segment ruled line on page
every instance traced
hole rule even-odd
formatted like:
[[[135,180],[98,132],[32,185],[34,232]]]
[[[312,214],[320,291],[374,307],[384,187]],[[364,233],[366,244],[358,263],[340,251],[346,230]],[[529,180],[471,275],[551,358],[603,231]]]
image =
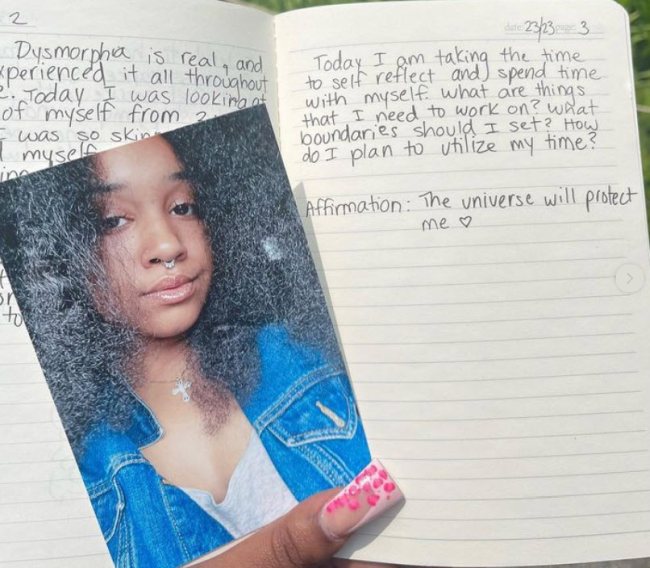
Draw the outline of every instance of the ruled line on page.
[[[458,193],[474,191],[531,190],[541,189],[552,190],[558,186],[549,184],[535,185],[524,183],[526,184],[508,185],[481,185],[461,186],[437,187],[436,191],[448,193]],[[332,192],[322,193],[317,193],[311,190],[309,197],[301,195],[295,196],[296,201],[300,202],[309,199],[344,197],[358,197],[367,196],[368,192],[345,191],[341,192],[334,190]],[[591,183],[573,183],[565,184],[571,187],[585,187],[610,186],[615,187],[621,185],[615,181],[599,181]],[[413,190],[406,185],[407,189],[402,189],[398,186],[390,188],[390,195],[417,195],[423,192],[420,190]],[[595,222],[593,221],[576,220],[579,222]]]
[[[381,534],[382,538],[422,541],[455,542],[492,542],[515,541],[537,541],[560,540],[579,538],[590,538],[619,535],[640,534],[650,534],[650,528],[638,530],[590,533],[573,534],[573,533],[550,536],[535,537],[529,536],[525,537],[495,538],[481,538],[477,537],[471,538],[439,538],[426,536],[422,537],[398,536],[388,534],[385,530]],[[378,533],[361,532],[360,534],[368,536],[377,536]]]
[[[401,475],[399,480],[410,481],[471,481],[475,480],[486,481],[514,480],[527,479],[564,478],[584,477],[631,474],[650,473],[650,469],[644,467],[643,469],[627,470],[617,470],[600,472],[598,471],[593,471],[577,473],[548,474],[534,475],[502,476],[480,476],[464,477],[460,476],[448,477],[441,477],[437,476],[427,477],[412,477]]]
[[[33,542],[52,542],[76,539],[86,539],[99,540],[104,543],[102,536],[98,534],[96,530],[93,530],[92,534],[88,534],[70,535],[36,538],[29,536],[23,540],[16,540],[6,541],[0,540],[0,544],[15,544]]]
[[[69,477],[53,477],[49,476],[42,479],[28,480],[0,481],[0,485],[20,485],[39,484],[51,482],[74,481],[79,481],[79,476]],[[76,468],[76,463],[70,460],[70,465],[74,465]]]
[[[627,430],[607,431],[585,432],[573,432],[557,434],[522,435],[518,436],[492,436],[472,437],[462,436],[439,438],[434,437],[418,438],[411,438],[404,436],[389,438],[373,435],[372,437],[373,441],[397,442],[453,442],[486,441],[509,440],[541,439],[556,438],[579,437],[600,436],[631,434],[644,434],[649,431],[646,429],[629,429]],[[473,479],[487,479],[485,478],[470,478]]]
[[[650,488],[614,491],[577,493],[575,492],[563,494],[552,494],[525,496],[491,497],[465,498],[455,498],[451,497],[447,498],[439,498],[411,497],[411,504],[418,502],[472,502],[495,501],[519,501],[557,499],[574,498],[600,496],[623,495],[630,495],[650,492]]]
[[[106,559],[107,556],[105,552],[95,552],[95,553],[68,555],[53,555],[30,557],[23,557],[6,561],[0,560],[0,567],[4,564],[9,565],[9,564],[38,561],[51,560],[71,560],[85,558],[99,558]]]
[[[0,426],[11,425],[24,425],[47,424],[53,424],[53,420],[49,419],[45,420],[22,421],[12,421],[12,420],[4,422],[0,420]]]
[[[398,238],[399,234],[416,233],[421,236],[425,231],[419,226],[407,226],[403,224],[392,227],[381,227],[376,225],[361,229],[353,229],[349,221],[352,215],[334,217],[342,221],[348,221],[344,228],[340,228],[329,230],[322,228],[333,216],[318,216],[301,214],[303,219],[310,219],[304,234],[311,237],[318,236],[337,237],[343,235],[352,235],[377,234],[387,233]],[[483,223],[472,225],[472,231],[483,229],[521,228],[527,231],[532,227],[540,227],[549,226],[553,228],[567,226],[566,229],[574,229],[575,225],[595,228],[608,224],[619,224],[625,221],[619,218],[581,221],[571,220],[565,221],[559,220],[534,222],[490,223]],[[463,227],[451,226],[444,231],[456,231],[467,230]],[[371,218],[374,213],[359,214],[358,218]],[[320,228],[313,230],[313,224],[318,224]],[[433,213],[444,211],[439,209],[433,209]],[[399,215],[410,216],[410,211]]]
[[[0,505],[46,505],[55,502],[59,501],[66,504],[70,502],[79,501],[86,503],[88,502],[88,497],[86,492],[84,490],[83,495],[79,496],[70,495],[65,497],[65,499],[57,499],[51,497],[47,499],[33,500],[22,500],[10,501],[0,500]]]
[[[337,120],[338,127],[350,124],[361,126],[365,123],[371,125],[374,121],[367,119],[363,120],[352,119],[348,120]],[[520,117],[525,118],[532,116],[536,117],[553,116],[549,113],[532,113],[518,112],[507,115],[512,118]],[[357,105],[367,107],[379,107],[380,111],[373,111],[379,114],[386,110],[383,102],[370,103],[356,100]],[[608,109],[603,108],[593,112],[593,117],[609,118],[614,112]],[[436,156],[444,158],[448,155],[440,151],[423,151],[417,157]],[[327,158],[327,163],[331,166],[339,162],[347,163],[349,159],[342,157]],[[401,153],[393,151],[390,158],[410,158],[409,152]],[[490,153],[494,156],[510,154],[507,149],[493,149]],[[462,120],[467,118],[467,115],[449,113],[445,118]],[[556,153],[557,149],[549,148],[538,148],[534,151],[538,154],[547,152]],[[595,146],[590,150],[594,153],[602,149],[615,150],[615,147],[607,146]],[[442,103],[450,101],[443,97],[432,97],[427,101],[432,102],[438,101]],[[412,136],[396,136],[390,140],[396,142],[401,139],[408,140],[413,140]],[[300,142],[296,141],[289,145],[298,150],[305,146]],[[303,131],[304,126],[299,123],[292,125],[292,129]],[[314,110],[306,107],[291,110],[305,112]],[[485,97],[480,100],[490,100],[503,101],[496,97]],[[599,129],[599,133],[605,130],[615,133],[615,129]],[[542,166],[542,168],[554,169],[556,166]],[[294,165],[299,166],[303,161],[295,161]],[[355,101],[350,101],[347,103],[354,105]],[[549,135],[552,131],[544,131]],[[507,134],[500,131],[502,136]]]
[[[471,300],[453,301],[388,304],[377,303],[369,304],[352,304],[348,305],[340,304],[333,304],[334,308],[343,309],[384,308],[400,308],[438,306],[469,305],[504,304],[512,303],[545,302],[573,300],[612,298],[626,296],[622,293],[617,293],[613,294],[603,294],[587,295],[538,297],[514,299],[510,298],[506,299],[486,300]],[[355,269],[359,271],[364,269]]]
[[[438,66],[441,62],[435,58],[427,59],[424,55],[418,58],[416,63],[411,64],[411,66]],[[525,62],[519,61],[514,63],[524,63],[528,64],[549,62],[546,58],[529,55]],[[582,56],[580,62],[584,64],[591,63],[604,62],[608,59],[601,57]],[[388,85],[395,84],[388,81],[379,81],[376,83],[360,83],[355,86],[380,85]],[[315,71],[311,68],[306,70],[293,70],[288,75],[303,74]],[[399,45],[412,43],[410,40],[397,42],[377,42],[381,45],[389,45],[396,43]],[[359,44],[349,45],[348,47],[356,47],[366,45],[377,46],[376,42],[367,44]],[[441,81],[441,79],[434,79],[435,74],[426,80],[427,83]],[[415,41],[419,43],[438,43],[438,39],[434,40]],[[327,49],[333,48],[337,50],[340,46],[338,44],[322,48]],[[303,91],[310,91],[309,87],[300,90]],[[317,47],[307,49],[322,49]],[[296,51],[291,51],[291,53],[296,53]],[[300,110],[298,109],[292,108],[292,110]],[[384,66],[387,64],[382,62]],[[293,90],[290,92],[297,92]]]
[[[591,417],[609,415],[645,414],[644,409],[632,409],[628,410],[621,410],[580,413],[556,413],[536,415],[531,414],[512,416],[482,417],[462,417],[440,418],[401,418],[391,417],[391,422],[413,422],[417,423],[442,422],[481,422],[496,421],[519,420],[552,419],[571,417]],[[385,422],[386,418],[374,418],[366,416],[363,419],[364,422]]]
[[[423,213],[444,212],[461,212],[465,211],[469,212],[482,210],[477,208],[469,208],[462,205],[454,207],[431,207],[423,206],[419,207],[413,206],[407,210],[396,213],[403,216]],[[353,217],[356,215],[368,218],[377,217],[386,217],[387,211],[375,210],[377,211],[365,211],[362,213],[348,213],[337,215],[330,213],[329,215],[325,213],[321,214],[316,213],[308,215],[308,218],[313,219],[328,217]],[[518,206],[518,209],[522,211],[528,211],[536,209],[547,210],[549,206],[544,203],[535,203]],[[564,204],[563,207],[567,208],[580,209],[585,208],[585,201],[577,201],[569,204]],[[301,211],[308,201],[314,202],[314,198],[308,198],[299,203]],[[321,197],[315,200],[314,208],[318,209],[318,199],[325,199]],[[330,206],[333,208],[340,204],[333,202]],[[445,230],[452,230],[452,226]],[[472,227],[477,227],[481,225],[476,225]],[[418,231],[423,232],[421,228]],[[396,155],[394,157],[401,157]],[[457,229],[462,227],[456,227]]]
[[[44,519],[28,518],[30,519],[17,519],[9,521],[4,521],[0,520],[0,526],[6,525],[10,526],[34,523],[60,523],[63,521],[88,521],[94,523],[97,518],[93,515],[82,515],[78,516],[67,516]]]
[[[569,373],[553,375],[524,375],[500,377],[461,378],[447,379],[427,378],[419,380],[406,380],[400,379],[400,384],[427,384],[450,383],[481,382],[500,381],[541,380],[545,381],[549,379],[562,379],[584,377],[596,377],[612,375],[637,375],[641,372],[635,368],[631,370],[615,371],[604,371],[589,373]],[[370,379],[356,378],[355,383],[372,384],[392,384],[394,379],[385,380],[377,379]]]
[[[371,103],[361,100],[357,101],[349,100],[346,102],[351,105],[357,105],[367,107],[379,107],[382,113],[385,109],[384,103],[381,101]],[[373,121],[369,119],[360,120],[354,119],[348,120],[337,120],[337,126],[343,126],[349,124],[353,124],[361,126],[363,124],[373,124]],[[509,117],[549,116],[548,113],[518,113],[510,113]],[[614,113],[610,110],[601,107],[601,110],[593,111],[593,116],[607,116]],[[433,96],[426,100],[429,102],[444,102],[449,100],[444,97],[437,97]],[[448,119],[453,118],[462,119],[467,118],[466,115],[449,113],[444,117]],[[417,156],[446,156],[441,152],[423,152]],[[408,140],[412,140],[413,136],[396,136],[391,138],[391,141],[397,141],[401,139]],[[503,99],[496,97],[490,97],[486,96],[481,98],[482,102],[486,100],[503,101]],[[346,159],[338,157],[329,159],[326,161],[330,164],[339,161],[346,161]],[[295,111],[309,111],[314,110],[307,107],[303,106],[290,110]],[[410,157],[408,153],[397,153],[393,152],[392,157]],[[490,154],[497,155],[508,152],[507,150],[495,149]],[[556,150],[539,148],[535,152],[556,152]],[[591,149],[594,151],[601,149],[615,149],[611,147],[598,146]],[[290,145],[297,148],[304,147],[300,142],[294,142]],[[302,124],[296,124],[291,127],[295,130],[304,128]],[[598,132],[609,131],[613,133],[614,129],[600,129],[599,127]],[[609,96],[608,94],[600,95],[594,93],[592,97],[601,96]],[[545,133],[560,132],[564,131],[552,131],[550,130]]]
[[[627,355],[636,355],[637,351],[630,351],[593,352],[575,353],[556,355],[537,355],[514,357],[481,358],[477,359],[430,360],[422,361],[401,360],[391,361],[368,361],[348,359],[349,365],[401,365],[405,364],[414,365],[429,365],[455,363],[483,363],[507,361],[541,360],[560,359],[587,357],[597,357]]]
[[[497,224],[480,224],[473,227],[473,230],[481,229],[522,227],[527,228],[533,226],[580,225],[584,225],[614,223],[621,223],[625,220],[618,218],[612,219],[588,220],[579,221],[577,220],[569,220],[565,221],[557,220],[544,222],[501,223]],[[411,233],[416,232],[421,235],[422,229],[417,227],[413,228],[406,227],[390,228],[384,228],[333,230],[319,230],[315,232],[307,227],[304,233],[309,236],[333,235],[337,236],[341,235],[356,234],[389,233]],[[318,218],[312,217],[307,217],[312,220]],[[456,228],[452,227],[447,230],[453,230]]]
[[[421,517],[404,514],[400,514],[399,517],[391,516],[389,512],[384,518],[387,520],[408,521],[458,522],[483,522],[506,521],[546,520],[598,517],[614,516],[636,514],[646,514],[650,513],[650,509],[633,509],[635,510],[613,511],[602,511],[594,513],[588,513],[564,515],[546,515],[524,516],[496,517]]]
[[[389,246],[377,246],[366,248],[350,248],[338,249],[318,248],[319,254],[330,253],[343,253],[347,254],[357,252],[373,252],[423,250],[431,250],[461,248],[473,248],[511,246],[517,247],[522,246],[555,245],[564,245],[578,243],[595,243],[618,242],[627,242],[628,239],[621,237],[598,237],[594,238],[570,239],[527,241],[482,242],[454,244],[420,245],[405,245],[393,247]],[[428,211],[431,209],[422,209]]]
[[[322,181],[325,177],[329,180],[360,178],[403,176],[433,174],[438,175],[452,173],[467,173],[466,169],[445,169],[447,170],[414,171],[410,171],[373,173],[364,173],[344,175],[334,175],[311,177],[306,177],[302,179],[303,182],[314,181]],[[590,164],[582,165],[578,164],[570,166],[530,166],[518,167],[512,166],[505,168],[475,168],[471,170],[474,172],[512,172],[539,171],[537,170],[548,171],[573,170],[586,169],[592,170],[597,169],[614,169],[618,166],[615,164],[603,163],[605,164]]]
[[[360,89],[365,88],[381,88],[386,87],[388,91],[394,83],[383,80],[378,80],[375,82],[359,82],[356,88]],[[362,105],[366,107],[381,105],[385,108],[385,102],[381,100],[372,101],[368,101],[363,98],[358,100],[348,98],[346,103],[356,105]],[[289,92],[294,95],[302,96],[303,93],[307,95],[313,95],[313,88],[303,86],[290,89]],[[593,92],[585,90],[584,96],[604,98],[612,96],[609,92]],[[433,76],[426,81],[426,85],[435,86],[440,83],[444,84],[450,81],[445,78],[434,78]],[[480,97],[482,101],[489,100],[502,101],[505,99],[497,95],[487,96]],[[359,123],[371,123],[371,120],[365,119],[359,119],[350,121],[342,121],[336,124],[345,124],[354,122]],[[500,78],[488,78],[485,82],[486,85],[493,84],[498,84],[503,80]],[[314,109],[303,105],[290,108],[292,112]],[[448,100],[444,97],[433,96],[425,100],[428,101],[443,101]],[[546,78],[549,80],[562,80],[562,77],[548,74]],[[462,117],[465,115],[453,114],[447,114],[444,118],[453,117]],[[546,132],[566,132],[563,130],[556,130],[550,129]],[[538,116],[543,115],[543,113],[532,113],[528,116]],[[508,116],[521,116],[521,113],[513,113]],[[423,66],[428,64],[426,61],[418,64]],[[406,137],[395,136],[392,140]],[[305,73],[314,73],[313,69]],[[600,133],[606,129],[599,129]],[[399,101],[400,104],[407,101]],[[595,110],[593,114],[598,114]],[[612,131],[615,129],[607,129]]]
[[[603,333],[592,333],[550,336],[525,337],[515,336],[507,338],[477,339],[432,340],[426,341],[406,341],[402,340],[389,342],[385,341],[354,341],[346,340],[346,346],[395,346],[453,344],[457,345],[483,343],[494,343],[532,341],[542,341],[560,339],[572,339],[583,338],[606,337],[635,336],[637,332],[627,331],[614,331]]]
[[[46,460],[21,460],[9,462],[0,462],[0,467],[4,466],[23,465],[51,464],[52,463],[76,463],[73,459],[67,458],[53,458]]]
[[[621,312],[619,313],[589,314],[563,315],[555,316],[540,316],[516,318],[483,319],[469,320],[440,320],[415,322],[413,321],[397,321],[358,323],[348,323],[337,321],[337,327],[386,327],[405,326],[403,327],[418,326],[457,325],[495,323],[510,323],[515,322],[538,321],[576,319],[601,318],[618,317],[630,317],[634,314],[630,312]]]
[[[39,385],[39,386],[43,385],[43,380],[25,381],[5,381],[0,378],[0,388],[4,386],[10,386],[8,387],[14,386],[35,385]],[[1,347],[1,342],[0,345]]]
[[[326,272],[346,271],[385,270],[413,269],[430,268],[463,267],[476,266],[495,266],[506,265],[529,264],[547,264],[566,262],[578,262],[585,261],[589,262],[607,260],[625,260],[626,256],[600,256],[596,257],[580,257],[553,259],[552,258],[524,260],[502,261],[476,262],[448,263],[413,265],[380,266],[358,267],[327,267]],[[322,269],[316,271],[323,273]]]
[[[485,402],[515,400],[539,400],[555,398],[569,398],[595,396],[626,395],[632,394],[637,395],[645,391],[639,389],[634,390],[591,392],[567,393],[541,395],[528,395],[495,397],[473,398],[452,398],[430,399],[419,397],[415,399],[402,399],[394,397],[383,399],[372,399],[357,397],[359,402],[368,403],[392,403],[396,404],[421,403],[436,403],[459,402]]]
[[[423,159],[437,157],[441,159],[447,156],[441,151],[429,151],[419,154]],[[606,152],[611,153],[617,147],[607,146],[597,146],[592,149],[592,153]],[[338,162],[344,164],[349,163],[349,158],[345,157],[337,157],[327,161],[332,167]],[[511,156],[511,152],[506,149],[499,149],[492,152],[493,155]],[[409,153],[400,153],[394,152],[392,157],[395,159],[399,158],[410,159]],[[536,149],[537,155],[546,153],[553,154],[558,151],[554,149]],[[568,204],[565,206],[571,206],[584,205],[584,203],[579,203]],[[544,207],[544,204],[536,204],[527,207]],[[411,211],[423,211],[426,209],[414,209]],[[297,143],[293,145],[301,148],[301,144]],[[604,111],[597,114],[610,114]],[[554,166],[546,166],[545,169],[550,168],[554,168]],[[296,165],[301,165],[301,162],[297,162]]]
[[[625,450],[594,452],[574,452],[553,454],[535,455],[490,456],[456,457],[397,457],[382,455],[382,459],[400,462],[416,461],[417,462],[430,462],[485,461],[519,460],[538,459],[548,459],[572,457],[602,456],[609,455],[647,454],[649,450],[645,448],[633,450]]]
[[[0,401],[0,406],[20,406],[43,405],[47,405],[52,408],[53,404],[51,400],[46,401],[29,401],[19,402],[21,401],[15,402],[6,402]],[[2,366],[1,362],[0,366]]]

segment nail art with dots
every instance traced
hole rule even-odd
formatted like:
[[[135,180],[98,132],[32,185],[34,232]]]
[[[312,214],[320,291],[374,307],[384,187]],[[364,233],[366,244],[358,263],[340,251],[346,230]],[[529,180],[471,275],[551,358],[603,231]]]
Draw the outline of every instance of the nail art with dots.
[[[356,476],[351,483],[326,504],[321,513],[320,519],[322,528],[331,538],[339,538],[347,535],[400,502],[404,497],[399,488],[379,460],[375,459]]]

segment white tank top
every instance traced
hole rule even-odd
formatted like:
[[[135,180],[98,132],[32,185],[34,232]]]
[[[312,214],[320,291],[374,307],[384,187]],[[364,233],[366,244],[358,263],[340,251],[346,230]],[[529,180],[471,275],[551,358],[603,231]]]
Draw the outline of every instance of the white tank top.
[[[253,429],[247,448],[232,474],[224,500],[217,504],[212,495],[207,491],[191,488],[180,488],[189,496],[207,513],[218,522],[236,539],[249,533],[267,524],[286,513],[296,505],[297,501],[277,472],[256,432]]]

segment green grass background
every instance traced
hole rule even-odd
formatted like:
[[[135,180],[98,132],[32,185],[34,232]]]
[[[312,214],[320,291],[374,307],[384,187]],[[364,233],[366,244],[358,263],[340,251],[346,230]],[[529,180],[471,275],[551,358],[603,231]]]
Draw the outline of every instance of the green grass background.
[[[644,178],[647,210],[650,214],[650,0],[617,0],[620,4],[626,8],[630,16],[636,86],[637,105],[644,173]],[[353,2],[359,0],[252,0],[252,3],[258,4],[276,12],[311,6]]]

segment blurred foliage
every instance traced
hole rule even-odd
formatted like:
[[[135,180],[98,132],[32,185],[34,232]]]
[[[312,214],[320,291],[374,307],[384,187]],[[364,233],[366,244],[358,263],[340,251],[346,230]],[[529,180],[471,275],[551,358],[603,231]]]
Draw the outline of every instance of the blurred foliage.
[[[646,203],[650,205],[650,0],[617,0],[620,4],[626,8],[630,16],[634,65],[635,69],[636,89],[641,146],[644,168],[644,177],[646,192]],[[349,3],[356,0],[251,0],[255,3],[277,12],[299,8],[326,4]]]
[[[619,0],[619,3],[625,7],[630,15],[633,56],[635,71],[636,93],[643,165],[647,209],[650,213],[650,0]]]
[[[375,0],[249,0],[253,4],[257,4],[263,6],[272,11],[279,12],[295,9],[323,5],[341,4],[370,1],[377,1]]]

